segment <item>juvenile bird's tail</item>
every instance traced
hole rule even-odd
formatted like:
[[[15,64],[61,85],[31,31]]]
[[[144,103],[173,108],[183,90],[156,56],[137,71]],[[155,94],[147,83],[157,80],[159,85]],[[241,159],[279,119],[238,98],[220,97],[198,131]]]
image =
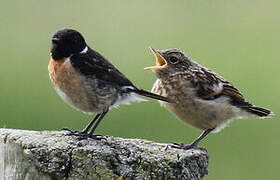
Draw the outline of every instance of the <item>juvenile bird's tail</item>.
[[[259,107],[255,106],[250,106],[252,107],[243,107],[243,109],[247,111],[248,112],[249,112],[260,117],[263,117],[267,116],[272,115],[272,112],[269,110]]]
[[[130,91],[143,96],[155,99],[162,101],[168,102],[170,103],[174,103],[176,102],[170,99],[156,94],[146,91],[142,89],[130,89]]]

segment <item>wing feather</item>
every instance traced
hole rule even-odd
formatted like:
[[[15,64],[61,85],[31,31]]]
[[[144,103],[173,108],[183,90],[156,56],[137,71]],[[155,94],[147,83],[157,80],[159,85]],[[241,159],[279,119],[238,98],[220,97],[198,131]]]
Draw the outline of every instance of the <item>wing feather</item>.
[[[230,83],[217,74],[213,72],[210,70],[203,68],[200,69],[200,70],[196,72],[195,77],[197,77],[197,83],[196,81],[197,87],[197,95],[201,98],[205,100],[212,100],[220,97],[221,96],[226,96],[230,98],[232,104],[238,106],[239,103],[241,105],[252,106],[251,104],[245,101],[243,95],[239,92],[240,91],[236,88]]]
[[[70,60],[74,68],[86,76],[93,76],[100,80],[102,80],[106,82],[107,83],[115,84],[121,86],[134,86],[132,82],[126,78],[124,74],[123,74],[108,61],[107,59],[97,52],[89,48],[88,52],[83,54],[79,54],[71,56]]]

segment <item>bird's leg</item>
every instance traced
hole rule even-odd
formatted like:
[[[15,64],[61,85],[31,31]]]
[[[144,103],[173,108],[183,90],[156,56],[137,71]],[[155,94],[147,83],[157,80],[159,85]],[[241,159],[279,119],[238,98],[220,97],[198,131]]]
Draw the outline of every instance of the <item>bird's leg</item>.
[[[210,129],[208,129],[202,132],[190,145],[192,147],[197,147],[200,141],[206,137],[214,128]]]
[[[89,125],[88,123],[87,126],[81,131],[84,133],[88,133],[88,132],[93,125],[100,116],[102,114],[98,114],[90,121]]]
[[[59,130],[69,131],[70,133],[70,135],[76,134],[80,134],[78,133],[82,134],[86,134],[91,127],[98,118],[100,115],[101,114],[97,114],[86,127],[87,128],[85,128],[81,131],[76,130],[72,130],[68,128],[63,128]]]
[[[214,128],[210,129],[208,129],[202,132],[191,144],[175,143],[172,145],[171,146],[171,147],[180,149],[189,150],[187,149],[197,148],[198,145],[200,141],[206,137]]]
[[[103,117],[100,116],[104,113],[99,113],[101,114],[97,114],[87,125],[82,131],[75,131],[68,129],[65,128],[61,130],[66,130],[70,132],[70,133],[66,135],[71,135],[78,136],[80,140],[90,138],[100,140],[100,139],[104,139],[103,137],[99,137],[102,135],[94,135],[90,133],[89,132],[89,131],[92,127],[94,124],[101,122],[100,121],[99,119]],[[96,124],[95,127],[96,129]],[[104,115],[103,116],[104,118]]]
[[[96,115],[94,119],[89,123],[83,131],[77,133],[71,134],[74,135],[79,136],[80,141],[81,139],[85,139],[89,138],[97,140],[105,139],[107,139],[102,136],[103,135],[93,134],[95,130],[99,124],[106,114],[107,114],[108,110],[105,111],[101,113]]]
[[[94,132],[101,121],[108,112],[108,110],[107,110],[103,112],[102,112],[97,120],[97,121],[92,128],[88,134],[93,135]]]

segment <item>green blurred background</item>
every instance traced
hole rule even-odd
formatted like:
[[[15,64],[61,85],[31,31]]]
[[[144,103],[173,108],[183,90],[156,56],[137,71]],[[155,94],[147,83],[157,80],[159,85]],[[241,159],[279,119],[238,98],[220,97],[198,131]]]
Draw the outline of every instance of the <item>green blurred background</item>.
[[[75,28],[84,34],[89,45],[104,55],[136,84],[145,89],[150,89],[155,79],[154,73],[148,71],[144,71],[143,68],[154,64],[154,58],[148,49],[149,45],[159,49],[175,47],[182,49],[202,64],[221,74],[238,87],[247,99],[254,103],[272,109],[275,114],[279,114],[279,87],[279,66],[280,24],[279,1],[241,0],[232,1],[228,0],[207,1],[203,0],[179,0],[175,1],[159,0],[150,1],[146,0],[138,1],[125,0],[119,1],[110,0],[104,1],[85,0],[81,1],[45,1],[32,0],[28,1],[1,1],[0,12],[1,41],[0,50],[0,80],[1,84],[0,103],[1,114],[0,127],[41,130],[55,130],[65,126],[74,129],[80,129],[85,126],[91,117],[74,110],[62,102],[53,89],[48,77],[47,66],[49,58],[50,38],[57,29],[64,28]],[[210,157],[210,166],[209,175],[204,179],[211,180],[269,179],[271,180],[280,179],[279,152],[280,145],[279,138],[280,120],[275,116],[269,119],[260,119],[252,118],[245,120],[237,120],[233,122],[222,132],[210,135],[201,145],[209,150]],[[129,138],[142,138],[162,142],[190,142],[201,132],[185,125],[164,109],[160,107],[156,101],[152,101],[141,103],[136,103],[129,106],[125,105],[111,111],[98,128],[98,133]]]

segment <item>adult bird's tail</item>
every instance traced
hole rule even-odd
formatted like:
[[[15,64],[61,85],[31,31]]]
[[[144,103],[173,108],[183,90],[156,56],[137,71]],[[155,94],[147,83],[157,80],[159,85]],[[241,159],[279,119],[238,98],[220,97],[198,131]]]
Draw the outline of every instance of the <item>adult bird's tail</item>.
[[[146,91],[142,89],[129,89],[130,92],[133,92],[140,95],[151,98],[158,100],[167,102],[171,103],[175,103],[176,102],[170,99],[156,94]]]

